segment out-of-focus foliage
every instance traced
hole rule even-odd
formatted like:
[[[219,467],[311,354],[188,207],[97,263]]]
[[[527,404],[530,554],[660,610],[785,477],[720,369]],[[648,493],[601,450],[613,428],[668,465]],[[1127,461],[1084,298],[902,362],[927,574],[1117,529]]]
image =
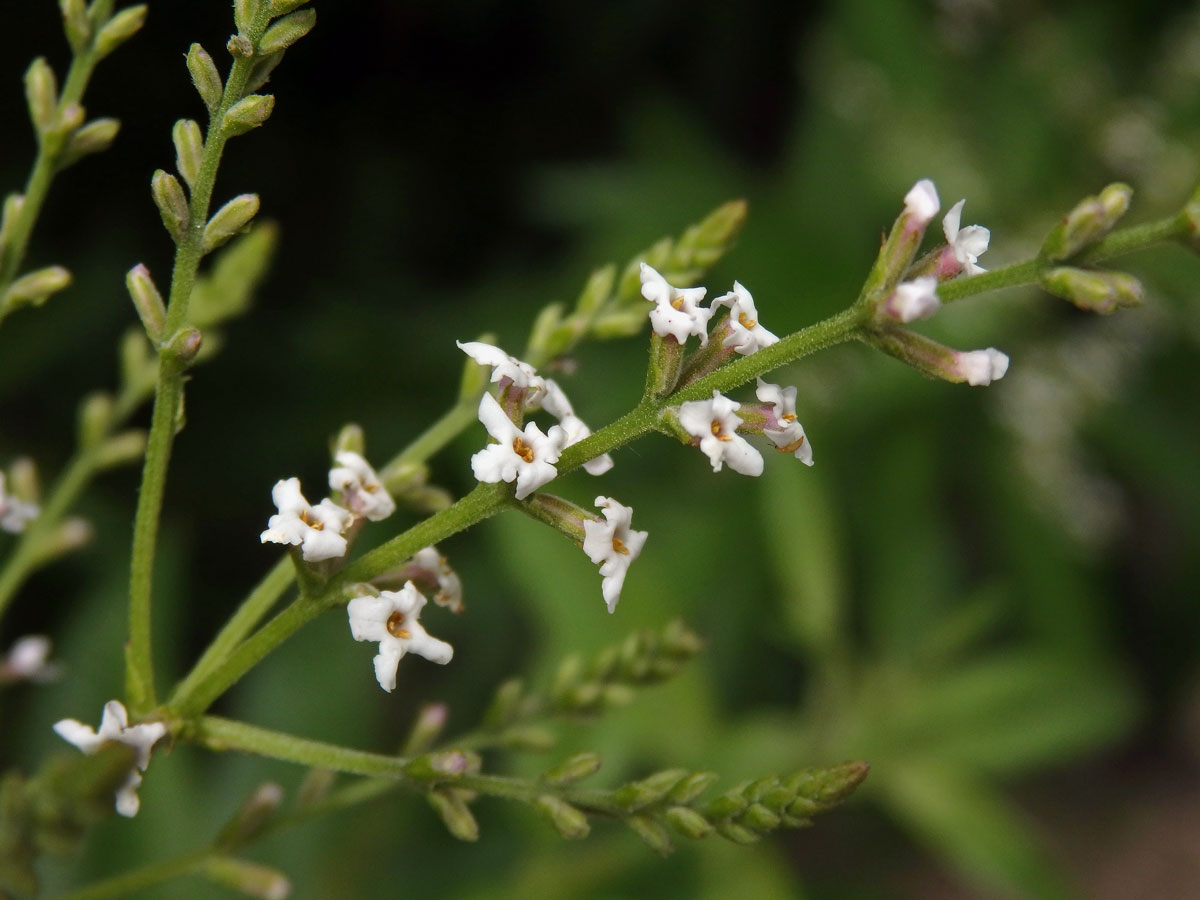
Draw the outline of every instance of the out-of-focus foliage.
[[[497,680],[521,672],[544,677],[565,653],[590,651],[680,615],[710,642],[695,671],[596,725],[563,730],[558,753],[598,749],[614,782],[669,764],[738,776],[861,757],[873,764],[862,798],[812,831],[741,849],[708,842],[662,862],[622,829],[596,827],[588,841],[565,845],[525,809],[481,804],[482,841],[458,845],[424,806],[394,797],[267,839],[257,857],[290,874],[298,897],[373,896],[386,884],[410,897],[926,897],[949,876],[967,896],[1106,896],[1099,876],[1145,865],[1127,823],[1164,816],[1153,771],[1169,759],[1195,784],[1196,648],[1200,643],[1200,421],[1194,411],[1200,261],[1166,249],[1128,264],[1147,286],[1147,306],[1101,320],[1034,291],[985,296],[942,311],[927,330],[956,347],[999,346],[1013,358],[1008,377],[984,390],[935,383],[855,345],[822,354],[789,370],[817,459],[812,470],[772,457],[761,481],[711,474],[703,457],[652,438],[621,452],[603,489],[632,505],[650,538],[614,617],[605,614],[594,566],[547,530],[508,514],[443,547],[465,581],[468,614],[437,626],[458,652],[445,670],[406,660],[395,696],[382,695],[340,616],[319,620],[245,681],[219,711],[316,738],[374,748],[398,745],[420,701],[446,700],[453,725],[475,722]],[[783,335],[851,301],[905,190],[919,177],[934,177],[946,204],[966,195],[965,220],[992,228],[988,267],[1024,257],[1075,200],[1118,178],[1135,187],[1132,222],[1176,208],[1200,177],[1200,10],[1164,5],[848,1],[801,21],[758,6],[640,4],[584,13],[564,6],[333,4],[278,78],[272,127],[230,160],[226,194],[252,183],[281,227],[279,263],[254,312],[228,328],[221,356],[195,375],[168,492],[157,624],[164,677],[179,674],[274,556],[256,542],[277,477],[318,477],[330,435],[354,419],[383,458],[452,402],[461,361],[452,342],[489,329],[514,353],[535,311],[550,299],[569,299],[594,265],[616,261],[733,196],[749,200],[751,217],[738,248],[707,281],[719,293],[736,277],[754,292],[764,325]],[[53,471],[79,394],[111,381],[112,343],[132,320],[122,274],[137,259],[165,272],[170,252],[144,190],[175,117],[197,113],[180,54],[193,38],[220,47],[223,21],[153,7],[138,49],[95,87],[124,128],[115,150],[67,172],[30,256],[68,261],[77,282],[43,310],[7,320],[0,363],[0,460],[28,452]],[[52,632],[73,669],[62,683],[5,695],[2,728],[33,737],[0,747],[2,762],[29,766],[58,747],[50,722],[89,713],[118,692],[133,474],[115,473],[85,503],[98,535],[91,552],[30,582],[6,628]],[[147,774],[139,818],[103,825],[68,881],[73,884],[194,847],[265,777],[293,786],[302,775],[288,766],[179,748]],[[639,395],[643,341],[584,346],[564,385],[593,427],[624,411]],[[0,40],[0,112],[10,121],[30,36],[6,28]],[[433,465],[438,482],[466,489],[476,428]],[[0,149],[0,182],[15,187],[31,150],[9,136]],[[171,888],[172,898],[227,896],[218,888],[191,881]],[[53,3],[40,20],[23,7],[32,31],[56,41]],[[587,504],[596,488],[580,473],[561,492]],[[546,768],[537,758],[513,761],[527,775]],[[1181,871],[1174,896],[1197,882]]]

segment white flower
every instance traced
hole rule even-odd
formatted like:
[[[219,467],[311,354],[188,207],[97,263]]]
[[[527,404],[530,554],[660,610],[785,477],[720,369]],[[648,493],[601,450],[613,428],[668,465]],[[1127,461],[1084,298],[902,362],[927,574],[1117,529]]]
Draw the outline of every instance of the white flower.
[[[884,304],[885,311],[893,318],[902,323],[932,317],[941,306],[936,290],[939,281],[934,276],[925,276],[899,284]]]
[[[1009,364],[1009,356],[993,348],[957,353],[954,372],[971,386],[983,386],[1000,379],[1006,374]]]
[[[355,452],[343,450],[336,453],[335,461],[339,464],[329,471],[329,484],[331,489],[341,491],[346,506],[353,512],[373,521],[379,521],[388,517],[395,511],[395,503],[373,469],[361,455]]]
[[[558,473],[554,466],[567,437],[561,426],[552,426],[546,435],[533,423],[528,423],[523,431],[516,428],[494,397],[485,393],[480,401],[478,416],[490,435],[498,441],[473,455],[471,461],[473,473],[480,482],[516,481],[516,499],[522,499],[555,478]]]
[[[395,688],[398,663],[406,653],[412,652],[438,664],[447,664],[453,657],[453,646],[429,635],[419,622],[420,613],[428,600],[409,580],[400,591],[383,591],[377,596],[359,596],[350,600],[347,609],[352,635],[356,641],[379,641],[379,652],[374,658],[374,668],[377,681],[384,690],[390,692]]]
[[[140,805],[137,789],[142,780],[140,772],[147,768],[153,745],[166,734],[167,728],[163,722],[150,722],[129,726],[127,711],[121,702],[113,700],[105,704],[98,733],[75,719],[62,719],[53,726],[54,732],[89,756],[110,740],[136,748],[135,766],[126,782],[116,793],[116,809],[119,814],[129,817],[136,815]]]
[[[714,390],[712,400],[684,402],[679,409],[679,421],[684,430],[700,440],[700,449],[709,457],[714,472],[720,471],[724,462],[728,462],[733,470],[745,475],[756,476],[762,474],[764,463],[762,457],[745,439],[735,433],[742,420],[734,414],[741,405]]]
[[[37,517],[40,511],[37,505],[23,501],[7,493],[4,472],[0,470],[0,530],[15,533],[23,531],[27,523]]]
[[[777,342],[779,338],[759,324],[757,311],[751,294],[739,282],[734,281],[733,291],[712,301],[711,308],[727,304],[730,309],[728,320],[732,333],[723,341],[723,346],[733,348],[738,354],[748,355]]]
[[[714,311],[698,305],[707,292],[704,287],[681,289],[673,287],[654,269],[643,261],[640,268],[641,293],[645,299],[657,305],[650,313],[653,330],[661,337],[672,335],[682,345],[690,334],[698,336],[703,347],[708,343],[707,325]]]
[[[437,591],[434,596],[434,602],[457,614],[462,612],[464,607],[462,598],[463,592],[461,580],[435,546],[430,545],[415,554],[412,560],[412,565],[429,573],[436,581]]]
[[[43,635],[28,635],[18,639],[0,661],[0,682],[26,680],[36,683],[45,683],[55,680],[60,673],[60,667],[47,661],[52,647],[50,639]]]
[[[990,231],[985,226],[973,225],[960,229],[961,214],[966,199],[962,199],[955,204],[944,217],[943,228],[946,239],[962,271],[968,276],[987,271],[976,264],[977,260],[988,248],[990,240]]]
[[[905,196],[905,213],[911,216],[923,230],[936,215],[940,207],[940,201],[934,183],[928,179],[922,179],[915,184]]]
[[[595,506],[602,507],[606,522],[589,519],[584,520],[585,537],[582,548],[592,562],[599,565],[602,578],[602,594],[609,612],[613,613],[620,599],[620,594],[626,574],[630,565],[639,555],[648,535],[646,531],[635,531],[630,529],[632,509],[621,504],[614,499],[598,495],[595,500]]]
[[[807,439],[802,425],[798,422],[795,411],[795,405],[797,390],[794,386],[783,388],[759,378],[756,394],[761,401],[773,404],[772,416],[778,428],[764,428],[763,432],[776,446],[780,452],[791,453],[807,466],[813,466],[813,457],[811,445]]]
[[[325,498],[317,506],[310,506],[301,492],[299,479],[294,477],[277,482],[272,491],[272,499],[280,512],[270,517],[267,528],[260,536],[261,543],[271,542],[302,546],[303,560],[314,562],[344,556],[347,550],[347,540],[340,534],[350,523],[353,514]]]
[[[524,403],[528,406],[535,404],[545,390],[545,384],[542,378],[537,375],[534,367],[507,354],[499,348],[483,342],[456,342],[457,346],[478,363],[492,368],[491,382],[500,384],[502,390],[506,389],[505,378],[517,389],[526,392]]]
[[[581,441],[592,434],[590,429],[575,413],[566,395],[553,379],[545,379],[545,395],[542,400],[542,407],[559,421],[565,436],[564,448]],[[612,456],[606,453],[586,462],[583,467],[588,473],[594,476],[602,475],[614,466]]]

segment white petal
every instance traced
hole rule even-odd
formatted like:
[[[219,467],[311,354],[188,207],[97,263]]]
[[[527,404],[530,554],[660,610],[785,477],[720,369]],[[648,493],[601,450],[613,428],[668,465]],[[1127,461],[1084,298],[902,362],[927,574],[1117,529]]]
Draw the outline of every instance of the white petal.
[[[905,196],[905,212],[912,216],[919,223],[920,227],[925,227],[935,216],[940,206],[940,202],[935,186],[931,180],[923,179],[915,184]]]
[[[943,231],[947,241],[950,245],[955,245],[957,241],[959,233],[961,220],[961,215],[965,202],[965,197],[952,206],[946,215],[943,220]]]
[[[521,433],[504,411],[498,402],[491,394],[486,393],[482,396],[478,409],[478,418],[490,435],[502,444],[509,443]]]
[[[100,737],[93,728],[75,719],[63,719],[53,724],[53,730],[61,737],[85,753],[91,754],[106,740]]]
[[[374,672],[380,687],[389,693],[393,691],[396,685],[398,663],[404,654],[403,648],[397,641],[381,642],[378,653],[373,659]]]

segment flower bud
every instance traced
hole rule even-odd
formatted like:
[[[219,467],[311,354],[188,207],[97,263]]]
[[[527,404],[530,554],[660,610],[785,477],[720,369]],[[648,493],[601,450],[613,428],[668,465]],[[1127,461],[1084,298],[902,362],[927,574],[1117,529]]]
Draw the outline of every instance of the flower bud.
[[[230,200],[211,217],[204,229],[202,251],[207,254],[225,243],[239,233],[245,230],[259,210],[260,202],[257,194],[242,194]]]
[[[478,823],[463,798],[461,792],[453,790],[432,790],[427,795],[428,801],[441,818],[450,834],[459,840],[473,842],[479,839],[479,828]]]
[[[598,318],[592,322],[590,333],[600,339],[608,339],[631,336],[637,334],[644,328],[646,321],[645,309],[640,308],[629,308],[613,312]]]
[[[1128,209],[1133,190],[1122,183],[1115,183],[1106,187],[1099,195],[1085,198],[1051,231],[1043,244],[1041,255],[1046,259],[1057,261],[1068,259],[1099,240],[1111,230]]]
[[[876,316],[877,320],[905,323],[934,316],[941,304],[937,291],[938,279],[933,276],[923,276],[899,284],[889,296],[876,306]]]
[[[86,450],[98,445],[105,439],[113,423],[113,401],[111,395],[102,391],[88,395],[80,405],[77,438],[80,448]]]
[[[526,355],[532,357],[554,358],[565,350],[569,341],[562,341],[561,331],[563,304],[555,302],[544,307],[535,318],[528,342],[529,351]]]
[[[602,760],[599,754],[592,752],[582,752],[569,758],[542,775],[542,781],[547,784],[555,786],[563,786],[572,784],[593,774],[601,768]]]
[[[119,434],[106,441],[100,449],[96,456],[97,466],[102,469],[110,468],[139,461],[144,454],[147,440],[147,434],[142,429],[130,429]]]
[[[683,769],[668,769],[656,773],[640,781],[626,784],[613,793],[612,800],[619,808],[629,811],[636,811],[661,800],[689,773]]]
[[[263,35],[259,43],[258,50],[260,55],[269,55],[286,49],[308,33],[315,26],[316,10],[306,9],[290,13],[272,24]]]
[[[682,779],[673,787],[668,796],[669,801],[678,804],[689,804],[707,790],[719,777],[715,772],[696,772]]]
[[[251,840],[262,832],[282,803],[284,796],[283,790],[278,784],[271,782],[264,782],[252,793],[222,829],[216,840],[217,847],[234,848]]]
[[[182,187],[175,177],[161,170],[156,170],[152,178],[152,193],[164,225],[176,244],[182,242],[190,223],[190,213],[187,200]]]
[[[127,272],[126,285],[139,317],[151,341],[157,344],[162,340],[165,327],[166,311],[164,302],[146,266],[140,263]]]
[[[11,233],[24,205],[24,196],[16,193],[11,193],[5,198],[0,216],[0,255],[9,243]]]
[[[760,834],[743,825],[730,822],[717,823],[716,830],[721,836],[735,843],[745,845],[757,842],[761,838]]]
[[[153,385],[157,376],[158,359],[152,352],[143,332],[131,327],[120,342],[119,355],[121,377],[125,386],[137,390],[143,387],[147,388]]]
[[[686,806],[676,806],[668,809],[665,814],[665,819],[670,826],[684,836],[693,839],[703,839],[711,835],[714,830],[714,826],[698,812]]]
[[[592,272],[583,290],[577,300],[575,308],[578,313],[589,314],[596,312],[606,304],[612,294],[616,278],[616,266],[609,265]]]
[[[1,305],[6,309],[12,309],[23,305],[40,306],[52,295],[71,285],[72,277],[68,270],[60,266],[50,266],[28,274],[11,283],[4,295]]]
[[[478,770],[479,756],[471,751],[450,750],[425,754],[412,760],[403,769],[407,776],[422,782],[431,783],[453,780],[473,770]]]
[[[739,818],[739,823],[761,833],[772,831],[780,825],[780,816],[763,805],[757,802],[750,805]]]
[[[852,761],[827,767],[802,770],[784,779],[783,785],[796,794],[798,799],[806,799],[816,805],[812,812],[822,812],[835,808],[854,792],[869,774],[870,765],[863,761]]]
[[[229,856],[211,856],[205,860],[202,871],[205,876],[215,883],[235,890],[260,900],[285,900],[291,893],[291,883],[281,872],[266,866]]]
[[[185,363],[189,362],[195,358],[201,347],[203,340],[202,332],[191,326],[186,326],[178,331],[159,346],[162,350]]]
[[[675,255],[686,260],[689,266],[706,269],[727,252],[743,228],[748,216],[748,204],[744,199],[738,199],[721,205],[714,210],[702,221],[685,232],[681,237]],[[690,282],[695,278],[680,278],[679,281]],[[700,277],[698,271],[694,277]]]
[[[269,14],[271,18],[276,18],[285,15],[290,12],[307,3],[310,0],[270,0],[270,5]]]
[[[558,797],[548,794],[537,797],[533,802],[534,809],[554,827],[561,837],[571,840],[584,838],[588,835],[590,828],[586,815],[577,808]]]
[[[524,692],[524,686],[521,679],[513,678],[502,683],[497,689],[492,701],[483,717],[483,727],[490,731],[498,730],[512,721],[517,715]]]
[[[91,23],[88,16],[84,0],[60,0],[60,7],[63,18],[64,30],[69,44],[74,52],[78,54],[86,48],[91,38]]]
[[[661,397],[671,393],[679,381],[685,350],[684,346],[672,335],[664,337],[655,332],[651,332],[650,360],[647,375],[647,384],[649,396]]]
[[[669,835],[664,826],[656,820],[648,816],[642,815],[634,815],[626,818],[625,822],[645,843],[662,856],[667,856],[673,851],[673,845]]]
[[[196,121],[182,118],[175,123],[172,133],[173,141],[176,151],[177,168],[189,188],[193,188],[201,168],[204,151],[204,142],[200,127]]]
[[[86,520],[80,517],[69,517],[61,522],[48,534],[41,537],[36,548],[37,561],[39,566],[78,550],[90,542],[95,532],[93,526]]]
[[[187,67],[193,83],[209,113],[210,117],[214,115],[219,107],[223,92],[223,85],[220,75],[212,58],[199,43],[194,43],[190,46],[186,59]]]
[[[1115,312],[1117,308],[1142,305],[1143,300],[1143,290],[1140,282],[1132,276],[1121,272],[1087,270],[1060,266],[1041,275],[1041,284],[1048,292],[1068,300],[1081,309],[1105,315]]]
[[[36,464],[32,458],[23,456],[14,460],[9,467],[9,489],[12,495],[25,502],[35,504],[39,501],[41,493]]]
[[[573,503],[555,495],[539,492],[528,501],[527,508],[531,515],[551,527],[578,544],[582,544],[585,538],[584,521],[596,521],[597,517]]]
[[[441,703],[431,703],[423,706],[419,712],[404,746],[402,755],[410,757],[425,753],[434,745],[446,725],[448,714],[448,707]]]
[[[715,798],[705,806],[705,814],[711,819],[725,819],[739,814],[748,806],[749,802],[743,795],[741,789],[735,788]]]
[[[879,349],[932,377],[957,383],[965,382],[973,386],[987,385],[1003,377],[1008,368],[1009,360],[1007,356],[994,348],[965,352],[954,350],[916,333],[900,328],[868,335],[866,339]]]
[[[53,71],[43,57],[33,59],[25,74],[25,84],[27,104],[31,121],[36,131],[40,134],[44,133],[54,124],[58,103],[56,79]]]
[[[58,161],[59,170],[69,166],[86,156],[107,150],[114,140],[120,129],[120,121],[110,118],[100,118],[87,123],[71,134]]]
[[[363,455],[365,451],[365,440],[363,429],[358,424],[349,423],[340,430],[333,443],[332,452],[335,456],[339,452],[348,451]]]
[[[271,115],[275,101],[273,95],[250,94],[240,100],[227,110],[222,121],[222,129],[227,136],[241,135],[263,124]]]
[[[226,46],[229,53],[236,59],[247,59],[254,56],[254,48],[252,43],[248,38],[241,34],[230,36]],[[235,12],[239,4],[235,2]]]
[[[104,25],[96,36],[95,45],[95,61],[102,59],[116,49],[140,30],[145,22],[147,7],[142,5],[122,9]]]
[[[508,728],[500,737],[500,745],[508,749],[523,750],[538,752],[544,752],[553,748],[557,742],[557,738],[553,732],[544,728],[529,726]]]

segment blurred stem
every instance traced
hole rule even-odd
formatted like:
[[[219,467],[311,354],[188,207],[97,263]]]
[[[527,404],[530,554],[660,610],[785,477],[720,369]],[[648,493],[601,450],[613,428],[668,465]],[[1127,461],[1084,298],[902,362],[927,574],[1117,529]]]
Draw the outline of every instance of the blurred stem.
[[[187,325],[187,310],[203,251],[204,232],[219,164],[228,135],[223,126],[225,112],[243,97],[255,58],[235,58],[219,106],[209,122],[199,171],[194,182],[189,205],[189,227],[177,247],[172,276],[153,414],[135,520],[130,570],[129,641],[126,659],[126,694],[133,716],[145,715],[156,705],[151,642],[151,612],[152,582],[158,527],[170,458],[182,397],[186,367],[173,350],[171,339]],[[257,46],[267,23],[270,4],[260,4],[246,36]]]
[[[39,136],[37,155],[25,188],[21,210],[10,227],[8,244],[0,253],[0,298],[2,298],[18,273],[28,247],[33,230],[58,167],[62,152],[68,142],[66,136],[49,137]],[[96,23],[91,40],[83,51],[73,54],[66,79],[61,91],[56,109],[56,117],[60,116],[67,106],[78,102],[82,99],[97,62],[96,35],[111,17],[115,0],[96,0],[93,7],[93,19]],[[0,321],[11,311],[0,301]]]
[[[54,895],[50,900],[105,900],[109,898],[122,897],[199,871],[211,860],[224,854],[207,849],[184,854],[158,863],[153,863],[95,883],[75,891]]]
[[[399,469],[408,465],[425,462],[452,441],[476,419],[476,412],[479,401],[479,395],[467,398],[462,398],[410,444],[388,462],[380,473],[381,478],[384,482]]]

